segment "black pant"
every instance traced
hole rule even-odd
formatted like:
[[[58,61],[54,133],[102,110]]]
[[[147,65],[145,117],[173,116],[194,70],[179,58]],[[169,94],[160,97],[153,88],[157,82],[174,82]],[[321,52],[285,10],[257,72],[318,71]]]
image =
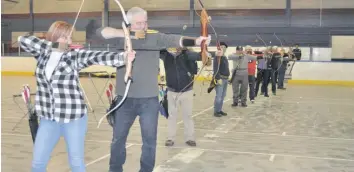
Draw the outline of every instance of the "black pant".
[[[259,95],[258,94],[260,84],[263,82],[263,76],[264,78],[263,74],[264,76],[264,72],[263,70],[265,69],[259,69],[258,67],[257,72],[258,70],[257,75],[255,89],[255,96]],[[262,94],[264,93],[263,86],[262,86],[261,90],[261,94]]]
[[[287,68],[287,66],[286,65],[282,65],[279,69],[278,78],[278,88],[284,88],[284,83],[285,75]]]
[[[272,69],[271,72],[271,76],[272,90],[273,93],[276,93],[276,89],[278,74],[278,70],[276,69]]]
[[[265,96],[268,95],[268,85],[270,82],[271,74],[272,70],[270,69],[263,69],[263,81],[261,90],[265,92],[264,93]]]
[[[249,89],[250,87],[249,92],[249,98],[250,100],[254,100],[255,98],[255,76],[253,75],[248,75],[249,85]]]

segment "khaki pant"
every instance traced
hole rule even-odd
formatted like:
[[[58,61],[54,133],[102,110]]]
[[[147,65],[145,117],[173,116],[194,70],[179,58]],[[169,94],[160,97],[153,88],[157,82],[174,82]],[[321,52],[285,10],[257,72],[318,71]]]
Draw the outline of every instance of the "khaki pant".
[[[184,125],[184,132],[186,141],[190,140],[194,141],[194,123],[192,118],[193,98],[193,90],[192,90],[181,93],[169,91],[167,92],[168,108],[169,115],[168,120],[168,140],[170,140],[174,141],[175,139],[177,127],[177,118],[179,108],[182,113]],[[180,95],[176,98],[176,97],[177,95]]]

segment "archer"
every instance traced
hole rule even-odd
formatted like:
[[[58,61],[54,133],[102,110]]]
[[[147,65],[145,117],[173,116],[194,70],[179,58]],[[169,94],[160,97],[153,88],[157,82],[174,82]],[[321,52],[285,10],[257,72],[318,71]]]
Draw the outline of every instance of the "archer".
[[[111,146],[110,171],[122,171],[126,156],[126,142],[129,131],[136,117],[139,116],[139,120],[142,134],[142,153],[140,162],[141,166],[141,171],[153,171],[155,164],[156,144],[159,107],[159,102],[158,97],[159,91],[157,78],[159,65],[160,50],[166,49],[172,47],[180,48],[198,46],[205,40],[207,46],[210,42],[210,37],[187,37],[179,35],[171,35],[160,33],[145,34],[148,28],[147,12],[143,9],[138,7],[134,7],[128,10],[127,15],[128,21],[131,25],[129,30],[138,34],[131,35],[132,48],[137,52],[132,73],[135,81],[129,86],[131,87],[125,102],[112,114],[114,119],[113,130],[113,137]],[[117,29],[109,27],[104,27],[97,30],[98,36],[102,38],[106,43],[117,44],[117,48],[120,49],[124,47],[124,31],[121,29]],[[117,103],[121,100],[125,92],[124,75],[127,69],[124,67],[117,68],[116,87],[118,98]]]

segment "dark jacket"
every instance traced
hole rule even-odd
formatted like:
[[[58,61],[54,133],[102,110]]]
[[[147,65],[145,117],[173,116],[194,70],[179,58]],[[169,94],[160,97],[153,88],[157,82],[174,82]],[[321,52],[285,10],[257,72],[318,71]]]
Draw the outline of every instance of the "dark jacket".
[[[300,60],[302,55],[301,50],[297,48],[296,48],[292,50],[297,60]]]
[[[280,62],[280,55],[281,57],[280,53],[274,53],[271,60],[270,61],[270,68],[276,70],[279,68]]]
[[[213,58],[213,70],[215,78],[216,79],[221,79],[222,76],[224,80],[225,79],[228,79],[229,75],[230,77],[229,63],[227,58],[225,57],[227,56],[221,56],[219,70],[218,67],[219,63],[218,62],[218,58],[216,57]],[[215,75],[216,73],[216,77]]]
[[[201,58],[200,53],[193,52],[189,51],[184,51],[180,54],[176,56],[175,55],[170,53],[166,50],[162,50],[161,52],[160,50],[160,58],[163,60],[165,69],[166,77],[166,84],[168,88],[169,91],[178,92],[183,92],[191,90],[193,86],[193,81],[195,73],[192,72],[191,67],[196,60],[201,60]]]
[[[289,54],[288,53],[284,53],[283,60],[281,65],[284,67],[286,67],[290,59],[289,58]]]

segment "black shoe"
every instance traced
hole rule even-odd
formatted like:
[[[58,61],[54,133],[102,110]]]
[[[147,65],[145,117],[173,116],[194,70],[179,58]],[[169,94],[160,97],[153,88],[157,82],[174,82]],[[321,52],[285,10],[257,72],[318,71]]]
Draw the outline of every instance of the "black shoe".
[[[165,146],[173,146],[174,144],[175,143],[171,140],[167,140],[165,143]]]
[[[286,88],[282,87],[278,88],[278,89],[282,90],[286,90]]]
[[[220,114],[223,116],[227,116],[227,113],[226,113],[222,111],[220,111]]]
[[[269,97],[269,95],[267,94],[265,95],[263,96],[265,97]]]
[[[196,142],[191,140],[190,140],[186,142],[187,145],[195,147],[196,146]]]
[[[219,112],[213,114],[215,115],[213,116],[218,117],[222,117],[222,114]]]
[[[235,102],[230,106],[234,107],[238,106],[238,103],[235,103]]]
[[[246,103],[242,103],[241,106],[243,107],[247,107],[247,104]]]

